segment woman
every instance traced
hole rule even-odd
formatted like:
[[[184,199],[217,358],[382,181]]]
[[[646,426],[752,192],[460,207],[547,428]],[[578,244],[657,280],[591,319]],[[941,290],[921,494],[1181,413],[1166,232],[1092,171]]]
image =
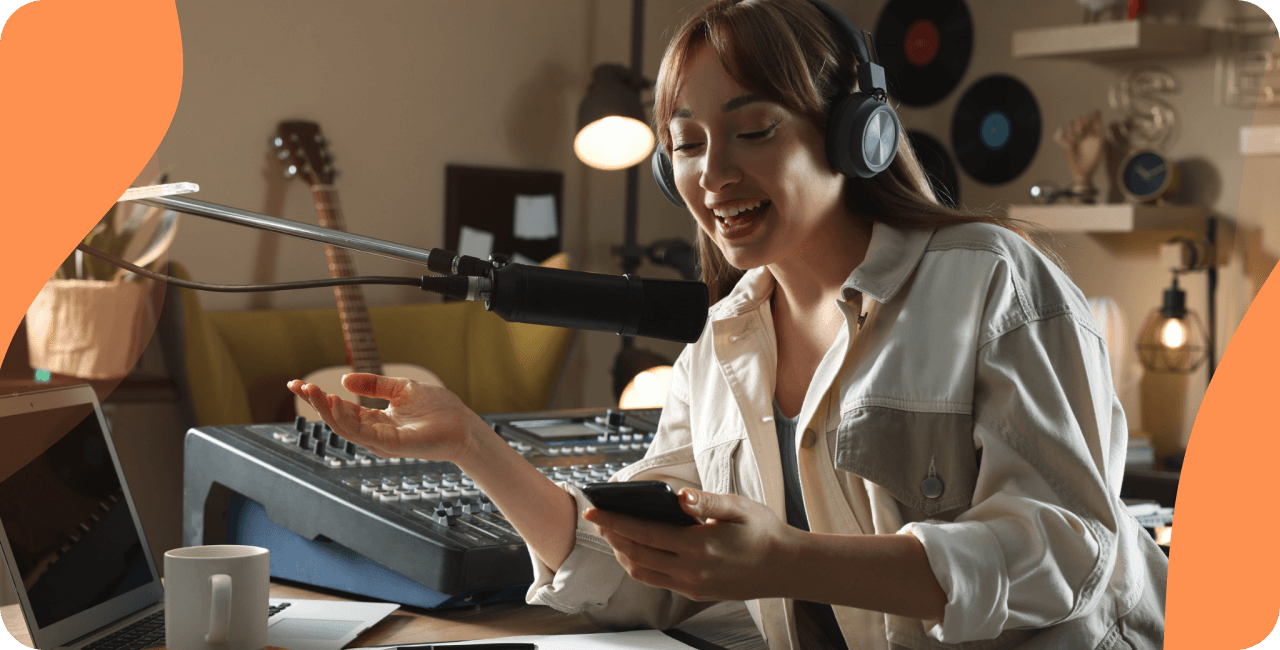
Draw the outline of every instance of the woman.
[[[344,383],[354,393],[390,399],[386,412],[365,410],[295,381],[289,387],[310,401],[336,431],[378,453],[454,461],[484,489],[528,541],[537,574],[527,599],[618,626],[671,626],[712,600],[744,599],[771,647],[936,648],[975,640],[980,648],[1161,647],[1166,558],[1124,510],[1118,496],[1127,436],[1124,416],[1110,382],[1106,351],[1083,297],[1060,270],[1004,219],[951,211],[937,204],[907,144],[889,168],[871,179],[848,178],[828,167],[823,140],[830,105],[854,88],[854,56],[825,16],[805,0],[718,0],[689,18],[666,50],[654,106],[661,146],[671,156],[672,180],[699,226],[704,276],[716,300],[703,336],[680,355],[656,440],[644,459],[624,469],[613,480],[663,480],[680,489],[683,508],[707,523],[682,529],[593,510],[574,488],[550,483],[445,389],[369,375],[349,375]]]

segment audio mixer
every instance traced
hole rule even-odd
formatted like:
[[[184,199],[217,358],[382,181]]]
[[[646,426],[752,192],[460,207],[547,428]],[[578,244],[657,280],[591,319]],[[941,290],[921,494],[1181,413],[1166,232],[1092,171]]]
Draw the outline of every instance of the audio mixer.
[[[503,514],[456,464],[408,458],[380,458],[320,423],[298,419],[295,423],[200,427],[191,429],[185,438],[184,499],[184,544],[251,543],[272,550],[272,575],[422,607],[442,607],[520,596],[533,575],[527,548]],[[579,485],[606,480],[619,469],[643,457],[655,434],[661,409],[627,410],[584,409],[501,414],[481,416],[507,443],[551,480]]]

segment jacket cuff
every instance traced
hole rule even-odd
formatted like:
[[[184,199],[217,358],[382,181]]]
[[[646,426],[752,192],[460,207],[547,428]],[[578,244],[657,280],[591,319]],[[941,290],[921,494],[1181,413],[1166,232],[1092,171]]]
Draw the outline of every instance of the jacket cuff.
[[[993,638],[1001,633],[1008,618],[1009,578],[999,540],[985,525],[977,522],[917,522],[906,524],[898,533],[914,535],[923,544],[931,569],[947,597],[943,621],[922,621],[928,634],[939,641],[950,643]]]
[[[578,513],[576,537],[574,548],[558,570],[554,572],[529,549],[534,572],[534,580],[526,594],[526,602],[530,604],[546,605],[570,615],[603,608],[618,588],[625,574],[606,541],[601,537],[595,525],[581,518],[581,514],[591,504],[573,484],[561,482],[559,486],[575,498]]]

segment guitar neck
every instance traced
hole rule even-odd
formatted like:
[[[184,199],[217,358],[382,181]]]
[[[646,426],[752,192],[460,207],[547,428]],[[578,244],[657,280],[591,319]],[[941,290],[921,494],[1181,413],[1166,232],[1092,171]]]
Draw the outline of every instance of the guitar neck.
[[[381,363],[369,318],[367,306],[362,289],[358,284],[334,287],[342,328],[348,363],[358,372],[381,374]],[[336,187],[330,185],[312,185],[311,189],[320,223],[323,227],[345,232],[345,226],[339,205]],[[325,245],[325,251],[331,278],[353,277],[357,274],[349,253],[346,249]]]

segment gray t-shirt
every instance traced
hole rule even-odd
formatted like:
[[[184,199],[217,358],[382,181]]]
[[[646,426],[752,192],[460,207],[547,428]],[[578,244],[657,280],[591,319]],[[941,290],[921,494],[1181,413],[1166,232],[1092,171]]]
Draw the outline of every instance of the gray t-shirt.
[[[798,459],[794,451],[798,417],[789,419],[783,413],[775,397],[773,407],[781,458],[784,481],[784,497],[787,525],[806,531],[810,531],[805,510],[799,476]],[[808,601],[794,600],[798,636],[803,648],[831,648],[847,650],[847,645],[840,630],[831,605]]]

